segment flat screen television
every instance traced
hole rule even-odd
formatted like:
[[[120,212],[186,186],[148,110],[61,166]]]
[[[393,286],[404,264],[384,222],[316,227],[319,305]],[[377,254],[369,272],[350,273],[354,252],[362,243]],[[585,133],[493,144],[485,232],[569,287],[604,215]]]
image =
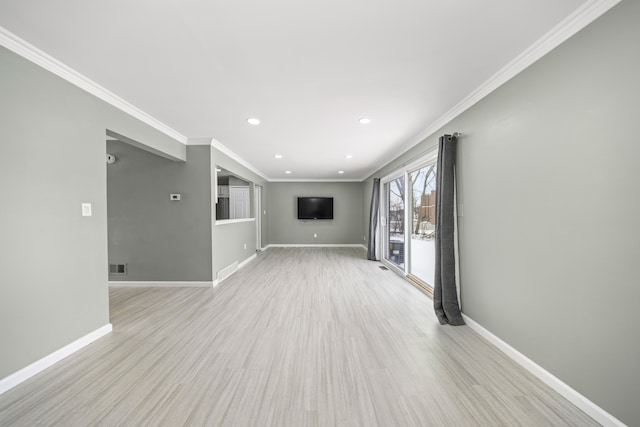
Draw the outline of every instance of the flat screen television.
[[[298,197],[298,220],[319,220],[321,219],[328,220],[333,220],[333,197]]]

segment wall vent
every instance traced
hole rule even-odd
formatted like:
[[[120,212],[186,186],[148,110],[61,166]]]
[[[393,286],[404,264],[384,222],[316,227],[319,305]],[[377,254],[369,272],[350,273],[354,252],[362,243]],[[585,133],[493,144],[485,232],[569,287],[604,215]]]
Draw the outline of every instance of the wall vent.
[[[228,277],[236,271],[238,270],[238,262],[236,261],[224,268],[217,273],[217,280],[220,281]]]
[[[127,264],[109,264],[109,275],[126,275],[127,273]]]

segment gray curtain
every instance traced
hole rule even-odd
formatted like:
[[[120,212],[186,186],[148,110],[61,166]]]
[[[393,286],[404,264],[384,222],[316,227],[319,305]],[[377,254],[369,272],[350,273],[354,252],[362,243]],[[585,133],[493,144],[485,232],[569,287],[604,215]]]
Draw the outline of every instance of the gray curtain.
[[[368,234],[368,247],[367,256],[368,260],[377,261],[376,255],[377,249],[377,231],[379,212],[379,202],[380,182],[380,178],[374,178],[373,183],[370,212],[370,222]]]
[[[440,324],[459,325],[465,324],[460,311],[457,295],[456,282],[454,234],[454,224],[456,212],[454,207],[455,187],[455,165],[457,138],[450,135],[445,135],[439,138],[439,147],[436,177],[436,201],[435,252],[434,308]]]

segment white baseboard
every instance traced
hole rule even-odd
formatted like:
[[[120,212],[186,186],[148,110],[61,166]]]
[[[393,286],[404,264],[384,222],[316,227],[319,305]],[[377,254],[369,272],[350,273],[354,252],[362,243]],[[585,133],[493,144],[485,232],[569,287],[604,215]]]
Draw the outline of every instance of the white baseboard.
[[[626,425],[578,392],[508,344],[467,316],[463,314],[463,318],[468,326],[504,353],[509,357],[543,382],[549,386],[604,427],[626,427]]]
[[[215,287],[219,284],[225,280],[230,277],[238,271],[257,258],[257,254],[254,254],[249,257],[240,263],[238,265],[238,269],[232,273],[228,276],[221,280],[214,280],[213,285],[213,287]],[[265,250],[267,249],[262,249]]]
[[[58,362],[112,331],[112,325],[109,323],[82,337],[41,359],[14,373],[0,380],[0,394],[5,392],[57,363]]]
[[[253,255],[243,261],[238,264],[238,269],[240,269],[247,265],[249,263],[257,258],[257,254],[253,254]]]
[[[181,287],[210,288],[214,286],[214,282],[210,281],[138,281],[109,281],[108,283],[110,287],[166,287],[170,288]]]
[[[340,247],[347,248],[354,247],[367,249],[366,245],[358,244],[270,244],[265,248],[275,248],[279,247],[283,248],[294,247],[303,247],[332,248],[336,248]]]

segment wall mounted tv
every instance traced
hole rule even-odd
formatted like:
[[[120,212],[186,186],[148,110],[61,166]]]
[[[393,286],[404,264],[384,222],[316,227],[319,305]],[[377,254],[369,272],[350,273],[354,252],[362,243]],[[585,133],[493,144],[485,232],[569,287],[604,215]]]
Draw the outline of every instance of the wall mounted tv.
[[[318,220],[322,219],[329,220],[333,219],[333,197],[298,197],[298,220]]]

